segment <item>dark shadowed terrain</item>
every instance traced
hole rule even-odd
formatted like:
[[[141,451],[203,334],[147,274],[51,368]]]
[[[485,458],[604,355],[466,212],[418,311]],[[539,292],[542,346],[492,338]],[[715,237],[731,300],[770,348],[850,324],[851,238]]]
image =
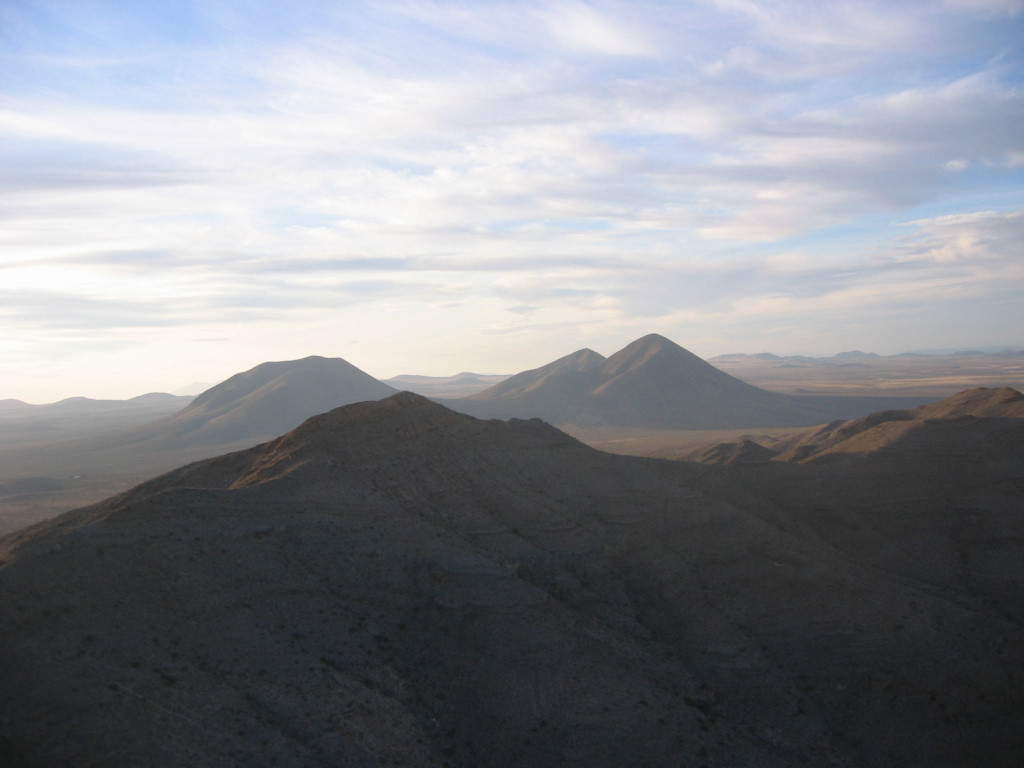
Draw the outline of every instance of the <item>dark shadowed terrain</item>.
[[[1024,754],[1024,476],[1019,432],[973,459],[956,450],[876,452],[835,462],[704,465],[601,454],[540,421],[478,421],[408,393],[330,411],[267,444],[181,468],[114,498],[0,539],[0,763],[17,766],[340,765],[651,766],[1018,766]]]

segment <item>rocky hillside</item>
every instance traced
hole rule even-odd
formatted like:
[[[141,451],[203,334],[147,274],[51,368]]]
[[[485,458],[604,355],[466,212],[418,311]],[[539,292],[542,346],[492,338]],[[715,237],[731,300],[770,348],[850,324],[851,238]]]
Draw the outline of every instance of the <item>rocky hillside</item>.
[[[268,443],[182,468],[99,504],[0,539],[0,762],[13,766],[373,765],[599,766],[754,765],[913,766],[1018,765],[1024,748],[1023,582],[1018,478],[986,476],[984,487],[900,467],[873,473],[881,485],[826,467],[775,463],[721,468],[600,454],[540,421],[478,421],[408,393],[333,410]],[[906,491],[885,485],[900,476]]]

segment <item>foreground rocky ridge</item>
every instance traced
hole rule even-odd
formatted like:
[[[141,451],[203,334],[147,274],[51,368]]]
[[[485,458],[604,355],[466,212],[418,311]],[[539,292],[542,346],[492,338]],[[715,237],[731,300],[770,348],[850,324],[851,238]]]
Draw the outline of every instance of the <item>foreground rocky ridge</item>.
[[[0,756],[6,765],[664,765],[1018,765],[1024,750],[1024,676],[1021,477],[1011,464],[997,466],[973,484],[939,466],[875,465],[870,472],[844,474],[838,465],[771,464],[719,468],[601,454],[539,421],[477,421],[408,393],[323,413],[271,443],[182,468],[105,502],[0,539]]]

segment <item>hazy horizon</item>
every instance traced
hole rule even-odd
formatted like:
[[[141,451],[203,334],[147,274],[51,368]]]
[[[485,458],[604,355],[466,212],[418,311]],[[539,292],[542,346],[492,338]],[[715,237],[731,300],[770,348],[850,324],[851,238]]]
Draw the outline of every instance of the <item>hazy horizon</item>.
[[[231,372],[216,381],[210,382],[194,381],[188,384],[154,389],[127,395],[123,397],[111,397],[76,394],[67,395],[52,401],[30,401],[15,397],[7,397],[0,391],[0,400],[20,400],[32,405],[44,405],[75,397],[86,397],[92,399],[124,400],[151,394],[169,394],[193,397],[223,382],[235,374],[247,371],[263,363],[274,362],[290,362],[277,360],[262,360],[246,368]],[[370,371],[363,371],[386,384],[395,378],[423,376],[442,379],[465,374],[481,376],[510,376],[540,367],[554,361],[558,357],[539,361],[522,369],[500,371],[476,370],[470,368],[438,374],[425,374],[415,371],[408,370],[388,375],[376,375]],[[882,357],[898,357],[902,355],[940,356],[953,356],[963,353],[974,354],[1024,353],[1024,346],[995,346],[989,345],[970,349],[951,349],[910,350]],[[862,353],[869,356],[879,355],[869,350],[851,349],[828,355],[803,355],[796,353],[778,356],[782,358],[795,357],[806,357],[819,360],[826,360],[854,353]],[[763,350],[759,353],[722,353],[718,355],[700,356],[707,360],[712,360],[716,357],[743,354],[749,355],[774,354],[769,350]],[[593,350],[608,358],[619,349],[605,351]],[[346,359],[339,355],[312,355],[321,357]],[[567,356],[579,350],[569,350],[557,357]]]
[[[0,6],[0,130],[3,158],[0,246],[0,397],[47,404],[70,396],[122,399],[225,378],[266,361],[338,356],[376,377],[519,372],[588,346],[606,356],[647,333],[660,333],[703,358],[732,353],[826,356],[857,349],[887,356],[920,349],[1024,348],[1024,132],[1024,2],[1016,0],[827,4],[703,0],[699,2],[353,2],[330,8],[315,2],[158,4],[13,0]]]

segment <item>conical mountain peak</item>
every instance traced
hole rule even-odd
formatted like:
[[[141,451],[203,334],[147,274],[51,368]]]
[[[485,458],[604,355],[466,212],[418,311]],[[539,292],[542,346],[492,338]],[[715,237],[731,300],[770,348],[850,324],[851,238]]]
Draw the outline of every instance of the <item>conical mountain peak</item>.
[[[520,373],[493,387],[468,398],[446,401],[450,407],[480,417],[539,417],[555,425],[585,427],[626,427],[696,429],[811,425],[879,408],[835,398],[803,398],[766,391],[733,377],[661,335],[653,333],[639,338],[606,359],[585,348],[540,368]]]
[[[672,360],[677,364],[690,365],[711,369],[718,372],[718,370],[681,346],[658,334],[649,334],[631,343],[608,358],[602,370],[609,375],[615,375],[641,366],[656,358]]]

